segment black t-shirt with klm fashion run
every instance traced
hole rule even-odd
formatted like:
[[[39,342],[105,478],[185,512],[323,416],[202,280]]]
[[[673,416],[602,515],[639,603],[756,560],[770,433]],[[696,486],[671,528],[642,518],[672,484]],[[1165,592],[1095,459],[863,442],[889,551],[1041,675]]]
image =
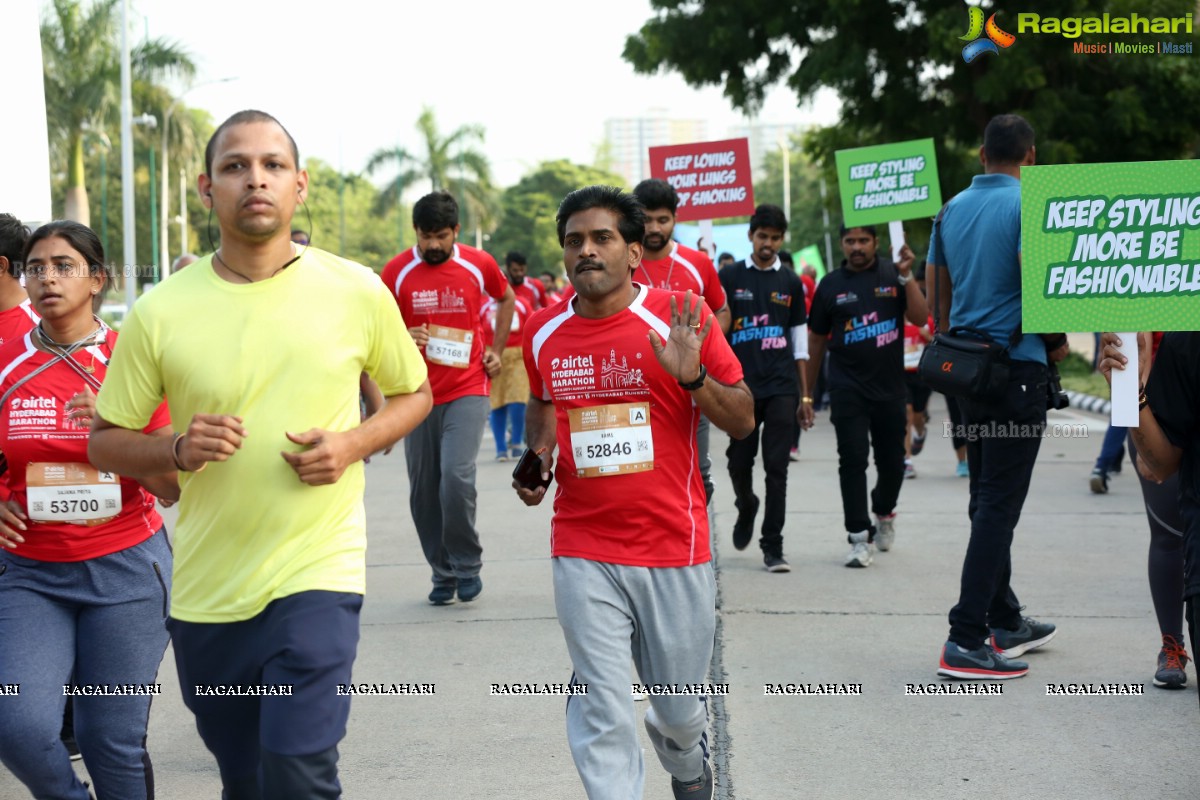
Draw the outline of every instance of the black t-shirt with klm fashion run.
[[[720,282],[726,293],[731,315],[729,341],[743,368],[745,381],[756,399],[785,395],[800,395],[791,329],[806,322],[803,284],[794,272],[783,267],[777,258],[771,269],[759,270],[750,258],[730,265],[719,273]]]
[[[851,390],[870,400],[893,400],[905,397],[903,354],[904,316],[907,304],[905,287],[899,284],[897,268],[890,259],[878,256],[873,265],[858,272],[851,271],[844,261],[841,267],[826,275],[818,285],[810,311],[809,329],[816,334],[830,337],[828,345],[830,352],[829,389],[834,390]]]

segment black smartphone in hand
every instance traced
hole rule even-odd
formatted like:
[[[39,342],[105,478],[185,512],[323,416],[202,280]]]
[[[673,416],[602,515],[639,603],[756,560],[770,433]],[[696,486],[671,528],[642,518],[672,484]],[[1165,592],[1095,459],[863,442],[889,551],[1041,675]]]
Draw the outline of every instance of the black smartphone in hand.
[[[542,475],[543,471],[543,462],[539,454],[527,447],[513,471],[512,475],[519,485],[532,491],[538,487],[549,487],[552,478],[544,479]]]

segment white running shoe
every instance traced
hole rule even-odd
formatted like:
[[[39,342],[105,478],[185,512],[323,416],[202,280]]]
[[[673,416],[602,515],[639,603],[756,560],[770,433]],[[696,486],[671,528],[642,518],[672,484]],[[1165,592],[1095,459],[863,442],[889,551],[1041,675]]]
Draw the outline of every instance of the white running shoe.
[[[862,568],[869,566],[873,559],[874,545],[868,542],[869,533],[865,531],[849,534],[849,540],[852,545],[852,549],[845,559],[845,565],[849,567]]]
[[[889,551],[894,543],[895,533],[895,524],[896,514],[893,513],[887,516],[877,516],[877,527],[875,539],[875,543],[879,550],[883,552]]]

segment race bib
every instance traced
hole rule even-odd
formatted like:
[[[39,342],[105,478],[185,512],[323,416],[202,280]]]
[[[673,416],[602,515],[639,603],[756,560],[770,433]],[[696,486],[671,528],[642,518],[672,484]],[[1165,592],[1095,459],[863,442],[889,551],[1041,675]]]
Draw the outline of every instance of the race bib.
[[[919,364],[925,345],[924,341],[915,342],[906,338],[904,348],[904,368],[909,371],[916,370]]]
[[[429,339],[425,348],[426,358],[432,363],[456,368],[465,369],[469,366],[474,335],[471,331],[436,325],[429,328]]]
[[[87,463],[58,463],[37,462],[28,464],[26,469],[27,513],[33,522],[59,522],[90,526],[102,524],[114,518],[121,509],[121,489],[118,474],[99,471]]]
[[[577,477],[586,478],[631,473],[652,470],[654,466],[653,442],[650,424],[649,403],[642,402],[604,405],[568,410],[571,441]]]

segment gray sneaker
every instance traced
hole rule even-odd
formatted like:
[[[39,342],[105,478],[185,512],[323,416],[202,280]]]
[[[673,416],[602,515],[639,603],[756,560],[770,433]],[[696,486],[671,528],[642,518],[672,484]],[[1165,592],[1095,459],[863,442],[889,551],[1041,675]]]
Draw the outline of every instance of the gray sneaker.
[[[971,680],[1001,680],[1022,677],[1028,673],[1028,663],[1009,659],[986,644],[974,650],[967,650],[951,641],[947,641],[944,645],[937,672],[939,676]]]
[[[894,542],[895,534],[895,525],[896,513],[893,513],[887,516],[877,516],[877,529],[875,539],[875,543],[879,551],[886,552],[890,550]]]
[[[1004,657],[1012,659],[1049,642],[1056,635],[1056,626],[1051,623],[1043,623],[1028,617],[1023,617],[1019,628],[1012,631],[999,628],[990,628],[990,645]]]
[[[864,568],[872,563],[875,546],[868,541],[869,532],[863,531],[856,533],[852,533],[847,536],[852,547],[844,562],[847,567]]]
[[[702,776],[693,781],[682,782],[672,776],[671,782],[674,800],[711,800],[714,792],[714,782],[711,769],[706,759],[704,763]]]

